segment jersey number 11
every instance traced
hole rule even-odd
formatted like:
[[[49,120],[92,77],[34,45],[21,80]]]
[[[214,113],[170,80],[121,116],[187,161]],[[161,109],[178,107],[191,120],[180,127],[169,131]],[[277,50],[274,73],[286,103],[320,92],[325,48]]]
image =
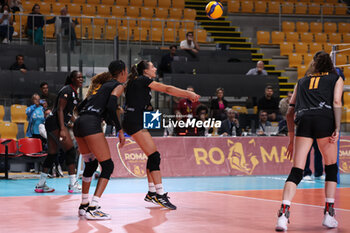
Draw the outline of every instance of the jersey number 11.
[[[320,77],[312,77],[310,81],[309,87],[310,91],[312,89],[318,89],[318,88]]]

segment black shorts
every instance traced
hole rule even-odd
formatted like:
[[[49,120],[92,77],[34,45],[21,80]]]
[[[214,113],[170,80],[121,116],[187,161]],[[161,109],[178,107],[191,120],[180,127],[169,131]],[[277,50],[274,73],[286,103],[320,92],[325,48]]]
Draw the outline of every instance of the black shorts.
[[[45,121],[45,128],[47,132],[51,132],[56,130],[59,129],[60,129],[59,123],[57,117],[58,116],[52,115],[48,117],[47,118]]]
[[[94,114],[84,114],[80,116],[79,116],[74,123],[74,129],[73,127],[74,136],[77,137],[83,137],[99,133],[102,133],[101,119],[98,115]]]
[[[301,117],[296,130],[296,136],[302,137],[315,138],[322,138],[331,136],[335,129],[335,124],[334,119],[320,115],[307,115]]]
[[[141,123],[135,123],[124,121],[123,122],[123,129],[127,134],[131,136],[132,135],[143,129],[143,124]]]

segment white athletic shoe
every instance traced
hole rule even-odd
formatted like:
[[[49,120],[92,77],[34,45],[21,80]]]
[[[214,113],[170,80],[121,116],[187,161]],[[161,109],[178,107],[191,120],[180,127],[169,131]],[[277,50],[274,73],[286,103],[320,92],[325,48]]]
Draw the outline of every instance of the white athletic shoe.
[[[107,220],[111,219],[111,215],[103,212],[99,209],[102,207],[98,206],[89,206],[86,211],[85,219],[86,218],[88,220]]]
[[[86,214],[87,209],[89,205],[89,203],[85,204],[80,204],[78,212],[79,216],[85,216]]]
[[[336,219],[327,212],[326,212],[324,216],[324,217],[322,225],[328,228],[336,228],[338,225],[338,223]]]
[[[304,176],[303,179],[305,181],[312,181],[313,180],[311,176],[307,175],[308,176]]]
[[[289,210],[289,206],[283,205],[282,205],[280,210],[278,212],[278,218],[275,230],[278,231],[287,231],[288,228],[287,225],[289,222],[289,218],[290,214]]]
[[[69,184],[68,191],[70,193],[81,193],[82,189],[81,185],[77,182],[79,181],[76,181],[73,185]]]

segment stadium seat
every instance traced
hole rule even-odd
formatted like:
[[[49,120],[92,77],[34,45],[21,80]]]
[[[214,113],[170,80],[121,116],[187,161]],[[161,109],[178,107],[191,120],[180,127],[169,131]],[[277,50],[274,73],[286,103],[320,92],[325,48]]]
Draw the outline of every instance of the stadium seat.
[[[350,106],[350,92],[344,92],[343,95],[344,105],[349,106]]]
[[[282,31],[285,32],[294,32],[295,30],[295,23],[293,22],[287,21],[283,21],[282,24]]]
[[[344,43],[350,43],[350,33],[344,33],[342,34],[343,42]]]
[[[265,44],[270,44],[270,32],[268,31],[257,31],[257,41],[258,45]]]
[[[228,12],[231,13],[238,13],[240,8],[240,2],[237,0],[230,0],[232,1],[228,1]]]
[[[156,18],[168,18],[168,8],[165,8],[159,7],[155,9],[155,14]]]
[[[295,13],[298,14],[306,14],[307,12],[307,4],[303,2],[299,2],[295,4]]]
[[[246,107],[244,106],[232,106],[232,110],[233,110],[241,114],[248,114],[248,111]]]
[[[2,122],[4,121],[0,122],[0,137],[3,138],[16,140],[17,139],[17,135],[18,129],[17,124],[12,122]]]
[[[313,34],[308,32],[302,32],[304,33],[300,33],[300,40],[301,42],[312,43],[313,41]]]
[[[72,0],[73,3],[83,5],[87,3],[87,1],[85,0]]]
[[[327,33],[335,33],[337,30],[337,24],[335,24],[337,23],[327,22],[323,24],[324,32]]]
[[[193,9],[185,8],[184,11],[184,15],[183,19],[186,20],[195,20],[196,16],[196,11]]]
[[[335,4],[335,14],[338,15],[345,15],[347,11],[347,5],[345,4]]]
[[[254,2],[254,12],[257,13],[266,13],[267,5],[268,4],[264,1],[258,1]]]
[[[142,7],[143,3],[143,0],[130,0],[129,2],[130,6],[141,7]]]
[[[339,33],[328,33],[329,42],[334,44],[338,44],[341,43],[342,37],[341,39],[341,34]]]
[[[60,15],[60,12],[63,7],[65,7],[65,5],[60,2],[55,2],[51,4],[52,6],[52,13],[56,15]]]
[[[310,52],[311,54],[315,54],[317,52],[323,50],[322,45],[321,43],[310,43],[309,46]]]
[[[333,15],[334,11],[334,5],[330,3],[327,3],[323,4],[321,9],[324,15]]]
[[[105,18],[101,18],[97,17],[93,19],[93,25],[106,25],[106,19]]]
[[[182,28],[178,30],[178,34],[177,35],[179,39],[179,41],[182,41],[186,39],[186,34],[188,31],[189,30],[185,29]]]
[[[169,18],[176,19],[182,19],[183,15],[182,9],[176,8],[170,8],[169,11]]]
[[[87,4],[82,6],[82,11],[84,15],[92,16],[96,15],[97,9],[98,8],[94,5],[91,5]]]
[[[314,3],[309,3],[308,6],[308,14],[313,15],[319,15],[320,13],[320,4],[318,3],[312,2]]]
[[[152,22],[152,27],[160,28],[161,30],[161,28],[167,26],[165,25],[165,21],[163,21],[163,19],[158,18],[154,18],[153,20],[152,18],[151,24]]]
[[[121,6],[128,6],[129,4],[129,0],[116,0],[116,5]]]
[[[194,35],[198,42],[201,43],[205,43],[207,40],[207,34],[206,30],[202,29],[195,29],[194,31]]]
[[[349,56],[350,55],[350,45],[348,44],[344,44],[346,45],[338,45],[337,48],[338,52],[339,50],[343,50],[345,51],[341,52],[341,54]],[[345,50],[345,49],[349,49],[349,50]],[[350,57],[349,58],[350,60]]]
[[[166,21],[166,27],[175,29],[175,30],[180,28],[180,21],[178,21],[175,19],[169,19],[167,20]]]
[[[157,0],[144,0],[144,6],[147,7],[153,8],[157,7]]]
[[[273,31],[272,30],[271,37],[272,44],[279,44],[283,42],[284,42],[285,34],[284,32],[277,31]]]
[[[330,53],[332,50],[332,44],[330,43],[323,43],[323,50],[328,53]]]
[[[173,8],[177,8],[184,9],[185,5],[185,1],[183,0],[173,0],[172,2],[172,6]]]
[[[141,7],[141,17],[152,18],[154,14],[154,9],[150,7]]]
[[[287,32],[285,33],[286,37],[286,41],[289,42],[298,42],[299,40],[299,34],[296,32]]]
[[[338,32],[341,33],[350,33],[350,23],[343,22],[339,22],[338,25]]]
[[[297,67],[302,64],[302,60],[303,60],[302,54],[294,53],[288,55],[289,63],[289,67]]]
[[[149,41],[150,39],[150,27],[147,28],[143,27],[142,27],[140,31],[140,37],[141,41]]]
[[[151,19],[142,17],[138,19],[140,20],[139,21],[138,25],[139,25],[144,28],[150,28],[151,26]]]
[[[101,5],[115,5],[116,4],[116,0],[99,0],[101,1]]]
[[[19,105],[15,104],[10,106],[12,107],[10,108],[11,112],[11,121],[17,123],[23,123],[27,121],[26,110],[27,106],[25,105]]]
[[[128,27],[136,27],[138,22],[137,23],[137,19],[130,17],[126,17],[122,19],[121,20],[121,25]]]
[[[244,13],[252,13],[253,11],[253,1],[241,1],[241,12]]]
[[[296,31],[299,32],[309,32],[309,24],[307,22],[303,22],[299,21],[296,23]]]
[[[345,77],[350,77],[350,66],[346,66],[346,68],[345,66],[343,72]],[[346,78],[346,80],[350,81],[350,78]],[[349,85],[350,85],[350,83],[346,84]],[[349,93],[348,91],[347,93]]]
[[[172,28],[165,28],[164,31],[164,41],[169,42],[174,42],[176,41],[175,30]]]
[[[170,8],[171,6],[171,0],[161,0],[159,1],[158,2],[158,7],[165,8]]]
[[[283,55],[287,55],[293,53],[294,48],[293,47],[293,43],[291,42],[284,42],[280,44],[280,54]]]
[[[294,8],[294,4],[289,2],[282,2],[282,14],[293,14]]]
[[[81,5],[73,3],[71,4],[67,4],[67,7],[69,14],[81,14]]]
[[[195,26],[194,22],[184,22],[182,27],[188,30],[193,31],[195,27]]]
[[[320,43],[326,43],[327,41],[327,34],[323,33],[322,33],[318,32],[320,33],[315,33],[314,36],[314,41]]]
[[[310,32],[311,32],[315,33],[322,32],[322,23],[316,22],[311,22],[310,25]]]
[[[0,156],[4,156],[6,152],[6,148],[4,144],[3,146],[1,143],[7,140],[11,140],[10,141],[7,145],[8,149],[7,153],[8,152],[9,157],[18,157],[23,155],[24,154],[18,153],[18,151],[16,139],[0,138]]]
[[[107,21],[107,25],[112,26],[121,26],[121,22],[122,24],[121,20],[116,18],[117,17],[111,17],[113,18],[108,18]]]
[[[112,9],[112,15],[116,17],[120,17],[125,16],[125,7],[121,6],[112,6],[111,11]]]
[[[162,41],[162,30],[163,29],[159,28],[152,27],[151,34],[151,41],[158,41],[156,42]]]
[[[295,43],[295,52],[297,53],[301,53],[305,54],[303,53],[308,53],[308,45],[307,43],[299,42],[297,43]]]
[[[80,22],[78,23],[84,26],[90,25],[92,22],[91,18],[79,18],[78,22]]]
[[[117,30],[115,26],[107,26],[105,30],[105,35],[106,33],[105,38],[108,40],[113,40],[117,33]]]
[[[339,54],[341,53],[337,54],[336,55],[336,65],[342,65],[347,64],[347,56],[343,54]]]
[[[111,7],[107,5],[100,5],[98,6],[97,7],[97,11],[98,15],[99,15],[107,17],[111,15]]]
[[[300,79],[304,77],[308,68],[308,66],[304,65],[300,65],[299,67],[298,65],[297,71],[298,75],[298,79]]]
[[[140,8],[138,7],[130,6],[126,8],[126,16],[135,18],[138,17],[139,17],[140,13]]]
[[[39,4],[40,6],[40,10],[41,14],[47,15],[51,13],[51,4],[49,3],[44,2],[40,2]]]
[[[36,138],[23,138],[18,140],[18,144],[19,152],[23,153],[25,156],[34,157],[42,157],[47,156],[47,153],[43,152],[42,143],[40,139]]]
[[[0,122],[3,121],[4,116],[5,114],[5,110],[3,105],[0,105]]]
[[[314,54],[308,53],[307,54],[303,54],[303,57],[304,65],[309,66],[310,63],[313,59]]]
[[[120,26],[122,27],[118,27],[118,35],[120,40],[124,40],[124,41],[128,40],[129,37],[130,39],[131,34],[130,36],[130,31],[128,31],[128,27],[124,26]],[[129,36],[128,34],[129,32]]]
[[[24,10],[25,13],[30,13],[32,10],[34,3],[28,1],[24,1],[22,4],[22,6]]]
[[[55,25],[51,24],[48,24],[44,25],[43,29],[44,37],[49,38],[55,38]]]

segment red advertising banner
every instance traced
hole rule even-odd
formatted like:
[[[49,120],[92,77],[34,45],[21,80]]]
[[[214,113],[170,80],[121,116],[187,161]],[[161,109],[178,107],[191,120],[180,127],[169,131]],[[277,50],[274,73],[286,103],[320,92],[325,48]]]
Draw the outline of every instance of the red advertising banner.
[[[267,175],[288,174],[293,164],[287,159],[286,154],[288,141],[288,137],[181,137],[155,137],[154,140],[161,155],[161,169],[163,177],[192,176],[216,176],[239,175]],[[132,139],[127,139],[126,144],[122,149],[118,148],[118,138],[107,138],[109,144],[115,167],[112,177],[145,177],[147,157]],[[341,172],[350,173],[350,137],[342,137],[340,145],[340,156],[339,167]]]

